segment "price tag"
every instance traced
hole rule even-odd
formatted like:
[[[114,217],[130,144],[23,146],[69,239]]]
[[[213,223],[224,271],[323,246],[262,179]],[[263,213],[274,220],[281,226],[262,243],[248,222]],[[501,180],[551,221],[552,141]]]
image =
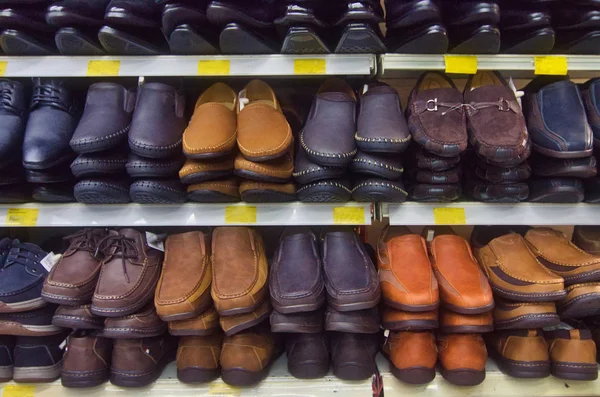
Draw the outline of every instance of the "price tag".
[[[306,58],[302,59],[294,59],[294,74],[304,75],[319,74],[326,74],[327,67],[326,66],[326,59],[321,59]]]
[[[535,70],[535,75],[567,75],[568,69],[568,64],[566,56],[534,56]]]
[[[257,211],[256,206],[226,206],[225,211],[225,223],[228,224],[252,223],[256,223],[257,219]]]
[[[5,75],[8,63],[8,61],[0,61],[0,76],[4,76]]]
[[[8,208],[5,223],[8,226],[35,226],[37,223],[39,209],[35,208]]]
[[[460,55],[444,55],[445,63],[445,72],[452,74],[476,74],[478,67],[477,58],[476,56]]]
[[[35,391],[35,386],[31,385],[5,385],[3,388],[2,397],[34,397]]]
[[[466,217],[464,208],[433,208],[434,216],[434,223],[441,225],[466,225]]]
[[[202,60],[198,62],[198,75],[230,75],[230,60]]]
[[[365,211],[364,207],[333,207],[333,224],[349,224],[354,225],[359,224],[363,224],[365,220]]]
[[[118,76],[120,69],[120,60],[90,60],[88,63],[87,76]]]
[[[242,390],[238,387],[233,387],[226,384],[215,384],[214,382],[209,385],[209,395],[216,396],[236,397],[241,395]]]

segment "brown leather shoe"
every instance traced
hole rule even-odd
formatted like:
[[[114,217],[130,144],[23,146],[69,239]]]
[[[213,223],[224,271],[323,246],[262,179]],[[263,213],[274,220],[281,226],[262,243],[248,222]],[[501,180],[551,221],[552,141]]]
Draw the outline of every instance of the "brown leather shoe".
[[[92,387],[97,386],[109,380],[109,368],[112,352],[112,341],[109,339],[80,331],[76,331],[68,337],[66,352],[63,357],[63,365],[61,378],[61,382],[64,387],[78,388],[83,387]]]
[[[494,332],[486,335],[487,344],[490,354],[498,365],[499,369],[504,373],[510,376],[520,378],[541,378],[549,376],[550,372],[550,363],[548,350],[548,346],[540,330],[530,329],[523,329],[521,330],[511,330]]]
[[[435,367],[438,356],[436,342],[433,332],[428,331],[420,332],[402,332],[395,331],[391,332],[382,348],[384,355],[388,356],[391,364],[390,368],[393,375],[400,380],[406,383],[413,384],[423,384],[431,382],[435,377]]]
[[[566,288],[567,296],[559,301],[557,303],[557,310],[561,318],[581,318],[600,314],[600,283],[584,283],[582,284],[575,284]]]
[[[236,178],[230,178],[224,179],[213,180],[188,186],[187,190],[188,194],[188,199],[192,201],[206,203],[221,203],[236,202],[240,201],[239,185]]]
[[[274,183],[250,181],[242,181],[239,188],[240,195],[243,201],[251,203],[275,203],[296,201],[296,189],[294,183]]]
[[[129,339],[116,339],[114,342],[111,366],[110,382],[116,386],[127,387],[141,387],[149,385],[159,377],[167,364],[176,359],[177,343],[177,339],[165,333],[163,336],[149,338]]]
[[[234,168],[234,155],[228,155],[217,159],[197,160],[187,159],[182,167],[179,171],[179,177],[182,183],[187,184],[196,184],[211,180],[224,178],[232,175]]]
[[[211,298],[212,268],[210,260],[211,252],[210,235],[199,231],[193,231],[185,233],[170,235],[165,241],[165,256],[161,275],[156,288],[154,303],[158,314],[163,321],[172,321],[193,318],[207,309],[211,304]]]
[[[388,330],[409,331],[417,331],[437,329],[439,325],[438,322],[438,309],[430,311],[420,312],[410,312],[397,310],[382,304],[381,312],[382,324],[383,328]]]
[[[325,331],[331,331],[344,332],[365,333],[369,334],[378,333],[380,329],[380,317],[377,307],[363,310],[344,312],[337,311],[329,306],[325,313]]]
[[[549,351],[551,363],[551,372],[554,376],[562,379],[577,380],[594,380],[598,378],[598,368],[596,352],[596,346],[592,338],[591,332],[586,329],[558,329],[550,331],[544,331],[544,336],[549,346]]]
[[[482,383],[485,378],[485,366],[487,358],[487,352],[485,344],[480,334],[440,334],[437,338],[437,343],[442,376],[452,384],[462,386],[473,386]]]
[[[91,304],[78,306],[59,306],[55,312],[52,320],[52,324],[59,327],[77,329],[88,329],[92,330],[97,329],[102,329],[104,326],[104,318],[99,316],[94,315],[91,311]]]
[[[440,309],[440,328],[443,333],[481,333],[490,332],[494,330],[492,311],[478,314],[464,314],[453,312],[447,309]]]
[[[592,255],[600,255],[600,228],[597,226],[575,226],[573,232],[572,241],[576,246]]]
[[[127,316],[115,318],[107,318],[104,323],[104,328],[102,332],[102,336],[116,339],[121,338],[138,338],[158,336],[164,333],[167,329],[167,324],[160,319],[153,304],[149,303],[138,312]]]
[[[257,325],[267,319],[268,319],[272,311],[272,307],[269,299],[267,298],[255,309],[252,312],[248,313],[231,316],[221,316],[219,321],[222,329],[228,337]]]
[[[270,320],[271,328],[272,332],[283,333],[322,333],[324,330],[324,308],[310,312],[288,314],[284,314],[274,311],[271,313]]]
[[[279,337],[263,327],[243,332],[230,336],[226,336],[224,340],[220,358],[221,372],[222,380],[226,383],[233,386],[246,386],[258,383],[267,376],[270,365],[278,358],[282,351],[283,347]]]
[[[494,305],[492,291],[486,277],[479,267],[472,253],[468,242],[460,236],[447,234],[435,236],[431,244],[432,264],[440,289],[441,304],[446,308],[461,314],[478,314],[490,311]]]
[[[187,158],[202,159],[218,157],[228,153],[235,147],[237,122],[236,118],[237,94],[229,87],[222,83],[216,83],[207,89],[198,99],[195,105],[194,113],[183,135],[183,151]]]
[[[268,298],[268,265],[262,238],[258,232],[246,227],[219,227],[213,230],[212,241],[212,258],[213,270],[212,297],[216,308],[220,315],[227,316],[250,313],[259,306],[262,301]]]
[[[472,243],[475,255],[481,267],[487,276],[494,292],[500,297],[516,301],[530,302],[557,301],[565,296],[563,278],[554,274],[544,267],[535,257],[522,236],[516,233],[512,233],[497,236],[493,228],[488,229],[481,229],[479,234],[476,229],[472,236]]]
[[[556,312],[556,306],[554,302],[512,302],[496,297],[495,302],[495,306],[493,315],[494,319],[494,326],[496,330],[509,329],[531,329],[548,327],[557,325],[560,321],[558,314]]]
[[[69,246],[59,261],[52,269],[44,282],[42,296],[45,301],[61,305],[76,306],[90,303],[97,283],[100,270],[100,258],[96,257],[98,244],[107,234],[106,229],[96,229],[86,228],[64,238],[69,241]]]
[[[275,94],[269,85],[259,80],[251,80],[240,93],[239,97],[237,141],[239,149],[248,160],[257,162],[270,160],[284,156],[293,143],[292,131],[282,111]]]
[[[294,167],[293,149],[289,149],[282,157],[273,160],[262,162],[254,162],[247,159],[240,153],[235,157],[234,168],[235,168],[234,173],[240,177],[252,180],[277,183],[284,183],[290,180]]]
[[[177,370],[177,377],[181,382],[188,383],[202,383],[209,382],[219,377],[220,371],[219,358],[221,354],[223,339],[223,335],[220,331],[214,334],[206,336],[186,336],[180,338],[178,347],[176,360]]]
[[[145,234],[133,229],[122,229],[118,233],[112,230],[109,236],[104,239],[99,249],[104,253],[105,257],[102,262],[102,268],[93,298],[91,310],[94,314],[107,317],[119,317],[134,313],[152,300],[161,269],[162,253],[148,245]]]
[[[591,255],[580,249],[570,241],[564,233],[550,228],[535,228],[530,230],[525,234],[525,238],[533,252],[544,266],[554,273],[564,278],[565,285],[577,284],[587,282],[600,281],[600,256]]]
[[[191,319],[168,322],[169,334],[177,336],[204,336],[213,334],[219,331],[219,317],[217,312],[212,305],[211,307],[197,317]]]
[[[378,257],[379,277],[382,293],[383,302],[387,305],[399,310],[412,312],[429,311],[436,309],[439,304],[438,284],[434,275],[429,259],[425,240],[417,234],[411,234],[406,227],[390,227],[383,231],[378,243]]]

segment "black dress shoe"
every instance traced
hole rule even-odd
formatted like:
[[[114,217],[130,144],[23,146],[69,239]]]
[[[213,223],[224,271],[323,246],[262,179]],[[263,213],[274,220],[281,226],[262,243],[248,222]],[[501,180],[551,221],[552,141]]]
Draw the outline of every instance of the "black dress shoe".
[[[5,55],[38,56],[53,55],[57,52],[55,45],[53,35],[46,35],[23,30],[7,29],[0,32],[0,47]]]
[[[501,17],[499,5],[494,1],[454,0],[443,2],[443,11],[446,24],[450,26],[462,26],[485,25],[498,25]]]
[[[165,5],[162,14],[162,29],[168,41],[171,54],[202,55],[219,54],[218,41],[218,36],[214,30],[209,27],[206,15],[206,2],[200,2],[200,4],[190,3],[190,4],[177,2]]]
[[[573,178],[540,178],[530,180],[530,190],[529,201],[533,202],[556,203],[578,203],[584,201],[584,186],[581,179]]]
[[[465,27],[461,26],[448,28],[449,42],[449,52],[457,54],[497,54],[500,50],[501,41],[500,38],[500,30],[494,25],[479,25],[472,27]]]
[[[50,202],[54,203],[61,202],[74,202],[75,200],[73,189],[73,184],[63,183],[65,184],[59,184],[39,185],[34,187],[32,192],[32,196],[35,201],[44,202]]]
[[[70,170],[69,163],[67,162],[54,167],[42,170],[31,170],[29,169],[25,170],[25,174],[27,182],[32,183],[59,183],[71,181],[74,179],[73,175]]]
[[[415,0],[403,1],[385,0],[386,16],[386,26],[388,29],[416,27],[416,26],[434,23],[442,23],[442,14],[438,3],[434,0]]]
[[[133,178],[153,178],[172,177],[177,176],[179,171],[184,163],[185,159],[181,154],[175,155],[173,157],[164,159],[152,159],[139,156],[135,154],[131,153],[128,158],[126,165],[126,170],[128,175]]]
[[[96,28],[89,29],[69,27],[63,27],[56,32],[54,37],[56,46],[62,55],[66,55],[83,56],[94,55],[98,56],[107,54],[98,39],[98,29]]]
[[[361,22],[372,24],[378,24],[383,22],[383,10],[379,1],[367,0],[352,0],[344,2],[331,2],[327,8],[328,17],[327,18],[330,26],[335,27],[345,26],[350,23]]]
[[[27,110],[28,95],[24,86],[18,82],[5,79],[0,79],[0,165],[0,169],[20,158],[20,153],[23,140]]]
[[[224,27],[219,36],[219,45],[223,54],[268,54],[279,53],[281,46],[274,34],[274,30],[259,30],[249,28],[237,23],[230,23]]]
[[[551,25],[550,12],[541,6],[530,10],[522,8],[522,4],[511,7],[502,7],[500,27],[502,37],[501,52],[505,53],[522,54],[540,54],[549,53],[554,46],[556,33]]]
[[[13,29],[39,33],[43,32],[52,33],[56,30],[56,28],[47,24],[45,20],[45,7],[20,7],[18,8],[10,8],[0,9],[0,25],[5,29]]]
[[[449,43],[447,31],[444,26],[435,22],[427,24],[404,28],[399,28],[389,29],[386,34],[386,39],[385,43],[389,52],[396,53],[437,54],[442,54],[447,52]]]
[[[157,3],[153,0],[111,0],[106,9],[104,19],[108,24],[118,26],[125,26],[147,28],[158,28],[160,25],[160,17],[161,9]]]
[[[352,22],[343,27],[339,36],[338,44],[335,48],[335,53],[382,53],[386,52],[386,47],[383,41],[383,36],[378,24],[367,22]]]
[[[26,169],[37,170],[47,169],[66,162],[70,162],[74,156],[69,143],[79,120],[80,112],[80,107],[77,93],[70,88],[66,80],[50,78],[35,78],[33,92],[30,107],[30,112],[25,131],[23,147],[23,164]]]
[[[448,202],[457,200],[461,196],[462,190],[460,184],[414,184],[410,183],[407,188],[409,200],[423,202]]]
[[[167,4],[163,7],[161,20],[163,33],[168,37],[179,25],[189,25],[195,27],[200,27],[208,25],[208,20],[206,16],[206,2],[200,1],[197,3],[188,3],[176,2]]]
[[[211,23],[220,26],[224,26],[233,22],[241,24],[250,27],[259,29],[272,27],[279,12],[277,0],[249,0],[242,2],[231,0],[222,0],[220,1],[211,1],[207,9],[207,17]]]
[[[157,179],[155,180],[147,179],[135,181],[131,186],[129,191],[132,201],[144,204],[161,204],[182,203],[186,201],[187,197],[186,187],[177,179]]]
[[[73,175],[78,179],[86,177],[90,177],[117,174],[124,174],[127,161],[127,152],[123,150],[114,150],[96,153],[81,154],[71,163],[70,168]]]
[[[477,201],[497,203],[517,203],[526,200],[529,195],[529,188],[527,184],[522,182],[497,184],[485,181],[475,178],[468,178],[465,183],[465,194],[471,198]]]
[[[533,175],[540,177],[562,177],[585,178],[595,177],[597,173],[597,161],[596,157],[592,156],[584,158],[574,159],[557,159],[551,158],[541,155],[535,155],[530,159]]]
[[[60,0],[53,3],[47,10],[45,15],[45,19],[48,24],[61,27],[80,26],[95,26],[99,27],[103,24],[105,11],[110,0],[96,0],[92,1],[86,0]]]
[[[108,54],[115,55],[154,55],[167,54],[169,50],[168,44],[162,32],[157,28],[134,28],[103,26],[98,33],[98,37],[101,44]]]
[[[127,177],[120,176],[118,177],[92,178],[79,181],[74,187],[74,191],[75,199],[79,202],[89,204],[113,204],[126,203],[130,202],[129,187],[131,182]]]

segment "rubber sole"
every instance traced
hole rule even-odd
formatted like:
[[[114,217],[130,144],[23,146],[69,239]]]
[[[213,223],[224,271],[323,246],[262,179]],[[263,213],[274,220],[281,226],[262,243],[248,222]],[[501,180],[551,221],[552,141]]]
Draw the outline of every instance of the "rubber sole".
[[[199,383],[206,383],[216,379],[220,376],[220,369],[207,369],[196,367],[186,367],[181,369],[177,369],[177,377],[180,382],[192,384]]]
[[[222,193],[210,190],[195,190],[188,193],[188,199],[191,201],[203,203],[231,203],[240,201],[240,197],[232,196],[227,195]]]
[[[436,320],[412,320],[391,322],[387,322],[382,320],[382,327],[385,329],[397,331],[418,331],[431,330],[439,328],[439,322]]]
[[[234,174],[242,178],[253,180],[260,181],[275,183],[287,183],[292,177],[284,178],[279,178],[252,171],[240,169],[235,169]]]
[[[332,321],[326,320],[325,325],[325,330],[328,331],[344,332],[349,333],[368,334],[372,334],[377,333],[381,330],[378,322],[373,325],[364,324],[360,324],[352,322],[336,321]]]
[[[318,295],[314,297],[314,303],[298,304],[287,304],[276,301],[271,295],[271,303],[274,310],[280,313],[285,314],[290,314],[306,312],[312,312],[320,308],[325,304],[326,300],[325,290],[323,289]]]
[[[107,182],[93,181],[84,180],[77,183],[74,188],[74,194],[76,201],[87,204],[115,204],[128,203],[130,202],[129,189],[124,189],[119,186],[111,184]]]
[[[230,23],[222,31],[219,37],[219,45],[223,54],[274,54],[280,51],[279,45],[270,39],[262,37],[255,33],[235,23]]]
[[[226,329],[222,326],[223,330],[227,336],[233,335],[257,325],[269,318],[271,310],[267,310],[259,316],[249,321],[244,322],[238,324],[231,328]]]
[[[431,304],[425,305],[407,305],[396,302],[388,299],[384,296],[382,300],[385,304],[385,305],[400,311],[413,312],[422,312],[436,310],[440,306],[439,302]]]
[[[55,7],[50,7],[45,14],[45,18],[47,23],[54,26],[99,26],[103,24],[103,19],[99,20],[92,18],[87,17],[70,11],[52,9]]]
[[[14,366],[13,380],[18,383],[44,383],[54,381],[60,378],[62,370],[63,361],[62,359],[57,363],[51,366],[29,367],[20,367]]]
[[[154,294],[154,288],[148,288],[141,297],[139,297],[135,303],[127,307],[109,308],[111,307],[97,307],[93,301],[90,310],[93,314],[102,317],[120,317],[132,314],[136,312],[143,307],[149,302],[153,300]],[[157,275],[156,281],[152,280],[149,281],[149,285],[153,284],[155,285],[158,279]]]
[[[600,314],[600,294],[595,293],[581,295],[568,302],[557,307],[558,312],[561,318],[578,318],[596,315],[596,314]]]
[[[470,325],[448,326],[442,325],[441,330],[443,333],[456,334],[486,333],[494,330],[494,324],[490,324],[488,325]]]
[[[408,196],[410,200],[421,202],[449,202],[458,200],[460,198],[462,191],[460,184],[454,185],[426,185],[422,184],[420,185],[413,185],[408,187]]]
[[[296,201],[296,195],[289,194],[265,189],[249,189],[241,193],[241,197],[243,201],[250,203],[276,203],[291,202]]]
[[[490,284],[494,293],[503,298],[514,301],[523,302],[550,302],[557,301],[567,296],[567,294],[565,290],[549,293],[528,293],[509,291],[503,289],[492,284]]]
[[[403,172],[403,168],[399,168],[390,169],[393,168],[382,163],[377,163],[364,161],[360,161],[356,158],[350,163],[349,170],[354,173],[366,175],[370,175],[376,177],[391,180],[397,180],[401,177]]]
[[[449,43],[448,39],[448,35],[445,28],[441,25],[433,25],[408,37],[404,34],[393,35],[393,30],[388,31],[386,43],[389,52],[407,54],[443,54],[447,52]]]
[[[10,321],[0,320],[0,335],[30,336],[47,336],[54,335],[58,333],[63,329],[54,325],[28,325],[16,322],[17,321]]]
[[[0,313],[16,313],[29,311],[44,307],[47,303],[41,298],[35,298],[30,300],[19,302],[12,303],[8,303],[0,302]]]
[[[108,26],[103,26],[100,30],[98,34],[99,41],[106,52],[112,55],[159,55],[163,52],[161,48],[135,36],[119,31]]]
[[[167,364],[175,360],[176,352],[174,351],[169,351],[158,363],[155,369],[149,373],[144,373],[138,374],[132,371],[121,371],[111,368],[110,381],[113,385],[124,387],[143,387],[149,385],[159,378]]]
[[[61,378],[61,383],[63,387],[74,388],[85,388],[98,386],[108,381],[109,379],[109,368],[95,371],[81,371],[77,372],[73,371],[62,371]]]
[[[72,28],[62,28],[55,33],[55,42],[58,49],[62,55],[81,56],[94,56],[105,55],[106,53],[98,41],[96,37],[89,37],[76,29]]]
[[[133,182],[130,187],[129,194],[133,202],[144,204],[171,204],[182,203],[187,200],[187,193],[185,188],[182,184],[180,189],[175,189],[165,186],[158,181],[144,180]]]
[[[535,329],[559,325],[560,321],[558,314],[554,313],[541,313],[539,314],[529,314],[520,316],[507,320],[500,321],[496,320],[494,322],[494,328],[498,330],[511,329]]]
[[[220,53],[216,42],[210,39],[204,35],[198,32],[189,25],[180,25],[170,35],[168,39],[169,47],[172,54],[191,55],[215,55]]]
[[[512,377],[519,378],[544,378],[550,375],[550,361],[515,361],[503,357],[497,352],[493,346],[489,346],[488,351],[490,355],[497,364],[499,369],[504,373]]]
[[[39,56],[54,55],[57,51],[51,46],[43,43],[38,39],[18,30],[9,29],[3,31],[0,34],[0,47],[5,55]]]
[[[206,15],[211,23],[217,25],[224,25],[233,21],[234,22],[255,28],[268,28],[272,26],[271,22],[265,22],[252,18],[248,15],[230,6],[229,4],[218,1],[212,1],[207,8]]]
[[[481,28],[474,32],[469,38],[462,42],[455,45],[449,49],[449,52],[455,54],[496,54],[499,52],[501,43],[499,30],[488,25]],[[449,33],[449,37],[453,37],[452,33]]]
[[[400,183],[391,181],[387,182],[383,180],[379,181],[370,181],[358,184],[352,189],[352,198],[358,202],[385,202],[400,203],[406,201],[406,200],[408,194]]]
[[[293,377],[300,379],[316,379],[324,377],[329,371],[329,362],[311,361],[304,362],[298,363],[290,363],[288,360],[288,370]]]
[[[530,32],[528,38],[522,31],[510,34],[504,31],[502,33],[501,53],[514,54],[547,54],[551,52],[555,44],[556,33],[551,27]]]
[[[343,380],[348,380],[352,381],[365,380],[370,378],[375,372],[375,366],[374,359],[372,363],[365,363],[361,362],[337,364],[334,361],[333,366],[333,372],[335,376]]]
[[[57,315],[55,314],[52,320],[52,324],[58,327],[66,328],[79,329],[91,329],[89,330],[104,329],[104,318],[92,319],[81,317],[73,316]]]
[[[387,154],[385,153],[394,154],[402,153],[407,148],[411,141],[410,136],[407,138],[397,138],[400,139],[405,139],[405,142],[401,142],[397,143],[393,142],[386,142],[381,138],[373,138],[377,141],[369,141],[365,138],[360,137],[357,132],[355,136],[356,143],[358,148],[362,151],[373,153],[380,153]]]
[[[579,203],[583,201],[585,197],[585,191],[583,187],[579,188],[574,186],[562,186],[557,188],[555,186],[552,191],[540,193],[532,190],[531,189],[528,201],[532,202],[553,203]]]
[[[149,28],[157,27],[154,19],[149,19],[141,17],[123,8],[119,7],[111,7],[107,9],[104,18],[106,22],[117,25],[126,25],[138,27]]]
[[[348,202],[351,196],[351,190],[347,188],[338,182],[325,180],[325,181],[314,182],[310,184],[300,187],[297,191],[298,199],[303,202],[320,202],[324,203],[339,202]]]
[[[596,364],[565,362],[560,362],[552,361],[551,364],[550,371],[552,375],[558,378],[570,380],[576,380],[587,381],[596,380],[598,377],[598,365]]]
[[[481,371],[466,368],[462,369],[448,370],[442,367],[441,372],[442,376],[449,382],[455,385],[460,386],[474,386],[482,383],[485,379],[485,369]]]
[[[74,202],[75,200],[72,188],[68,188],[68,183],[66,188],[62,186],[52,187],[54,186],[35,186],[32,191],[32,198],[36,201],[40,202],[55,203],[61,203]]]
[[[386,53],[386,47],[377,32],[372,27],[367,24],[361,23],[350,23],[344,30],[334,52],[337,53]]]
[[[379,302],[381,297],[381,293],[380,289],[378,289],[368,297],[363,298],[363,300],[359,302],[346,303],[342,303],[330,296],[329,295],[327,300],[329,307],[339,312],[343,312],[363,310],[369,309],[376,306]]]
[[[322,39],[318,35],[318,34],[311,29],[306,27],[297,27],[293,26],[288,29],[281,48],[281,54],[325,54],[330,53],[329,49]]]
[[[128,140],[129,146],[131,152],[139,156],[151,159],[163,160],[177,156],[181,153],[182,140],[180,139],[176,142],[173,143],[166,148],[160,147],[154,147],[146,144],[142,142],[137,141],[130,136]]]
[[[400,369],[396,367],[390,362],[390,369],[392,373],[396,378],[405,383],[412,384],[425,384],[431,382],[435,378],[436,374],[435,368],[417,367],[411,367],[404,369]]]
[[[548,157],[562,159],[570,159],[583,158],[591,156],[593,152],[593,148],[587,150],[579,151],[567,151],[569,152],[562,151],[558,151],[545,148],[538,145],[532,142],[533,149],[537,152],[542,154]]]
[[[63,296],[49,293],[43,290],[41,293],[43,300],[49,303],[53,303],[58,305],[73,306],[78,306],[86,304],[90,302],[94,293],[93,288],[90,293],[82,294],[77,297]]]
[[[131,339],[149,337],[153,337],[162,335],[167,329],[167,324],[165,323],[160,326],[151,328],[108,328],[106,327],[102,329],[102,336],[107,338],[120,339]]]
[[[0,366],[0,382],[7,382],[11,380],[12,380],[14,370],[13,365],[10,365],[6,366]]]

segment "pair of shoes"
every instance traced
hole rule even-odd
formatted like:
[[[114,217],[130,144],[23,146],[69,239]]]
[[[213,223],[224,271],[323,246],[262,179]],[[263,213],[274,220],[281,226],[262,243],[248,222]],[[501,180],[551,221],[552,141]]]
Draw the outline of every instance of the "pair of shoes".
[[[461,173],[461,156],[443,157],[432,153],[417,144],[412,144],[408,150],[408,157],[410,169],[406,174],[405,182],[407,186],[408,196],[411,200],[423,202],[447,202],[457,200],[461,195],[462,191],[460,183],[455,182],[459,180]],[[447,183],[453,181],[456,183]]]

